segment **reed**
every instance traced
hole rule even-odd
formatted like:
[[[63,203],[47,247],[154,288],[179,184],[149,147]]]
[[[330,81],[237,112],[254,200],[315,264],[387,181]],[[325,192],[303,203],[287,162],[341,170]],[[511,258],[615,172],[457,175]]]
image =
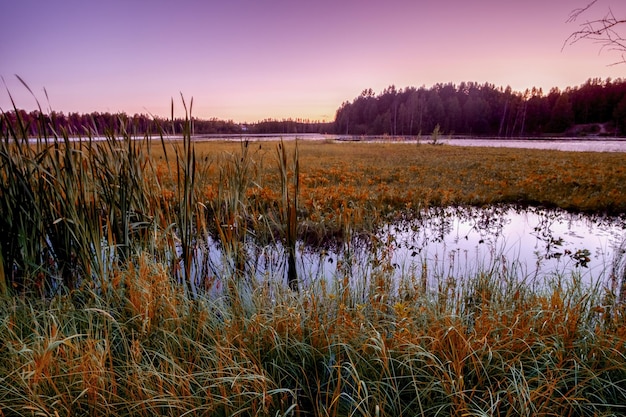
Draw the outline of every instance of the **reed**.
[[[174,145],[176,185],[177,208],[174,215],[176,230],[181,252],[180,259],[182,263],[182,269],[176,268],[177,272],[181,272],[180,279],[185,285],[190,294],[194,292],[194,284],[192,280],[192,271],[194,260],[197,233],[195,229],[196,218],[203,218],[202,207],[198,202],[196,178],[198,174],[202,174],[202,169],[196,165],[197,158],[192,138],[191,113],[193,105],[193,98],[188,109],[183,97],[181,97],[185,114],[182,139],[182,146]],[[171,108],[171,120],[174,121],[174,103],[172,99]],[[161,131],[161,139],[162,145],[164,140],[163,134]],[[167,153],[164,154],[167,160]]]
[[[114,248],[116,262],[124,262],[136,245],[145,245],[144,232],[151,221],[150,193],[143,188],[144,174],[149,161],[143,150],[146,145],[126,132],[119,138],[108,133],[104,141],[94,141],[91,133],[84,139],[70,140],[68,132],[56,132],[52,126],[43,126],[38,130],[45,133],[33,143],[7,125],[4,131],[0,154],[3,172],[1,189],[4,218],[2,222],[2,249],[5,269],[11,272],[4,276],[5,286],[22,291],[37,291],[40,295],[52,294],[64,288],[71,290],[84,283],[90,284],[93,278],[103,276],[111,261],[105,254],[107,248]]]
[[[573,279],[534,289],[522,284],[511,287],[502,284],[498,274],[472,277],[468,286],[460,286],[454,301],[437,293],[425,293],[407,276],[403,295],[382,289],[365,300],[350,287],[327,287],[320,282],[296,293],[277,283],[254,290],[245,315],[235,306],[219,298],[189,297],[183,287],[171,281],[167,268],[153,262],[149,253],[136,256],[118,281],[127,283],[117,297],[104,299],[92,291],[81,291],[82,307],[75,308],[78,294],[58,296],[49,301],[18,298],[3,301],[0,327],[0,401],[4,415],[70,415],[83,414],[138,416],[154,414],[171,415],[359,415],[618,415],[624,412],[626,366],[623,306],[606,316],[603,288]]]
[[[296,245],[298,237],[297,234],[297,217],[298,197],[300,185],[299,159],[298,154],[298,145],[296,141],[291,171],[291,176],[290,173],[287,152],[285,148],[284,141],[277,145],[278,167],[279,165],[280,179],[282,200],[281,217],[282,221],[285,226],[285,243],[288,254],[287,283],[290,288],[294,290],[298,290],[298,280],[296,268]]]
[[[615,260],[611,284],[584,281],[576,274],[529,277],[496,261],[471,271],[443,271],[430,282],[413,270],[396,277],[391,255],[392,237],[375,239],[369,234],[384,222],[417,214],[424,207],[457,203],[539,202],[584,210],[620,210],[625,171],[617,163],[621,156],[480,149],[476,151],[451,147],[287,142],[275,143],[277,164],[264,164],[267,146],[248,143],[197,143],[191,139],[191,108],[184,102],[186,130],[181,141],[170,142],[165,126],[157,139],[134,136],[132,124],[120,135],[87,130],[80,140],[47,125],[33,141],[20,117],[12,124],[3,116],[0,124],[0,415],[97,415],[134,416],[163,415],[333,416],[462,415],[619,415],[626,412],[626,307],[623,301],[623,260]],[[295,275],[299,242],[343,245],[338,274],[311,281]],[[258,275],[256,268],[265,247],[280,242],[286,250],[288,276]],[[359,235],[370,237],[369,256],[358,261],[352,254]],[[219,248],[222,265],[218,268],[210,259]]]
[[[95,285],[104,290],[108,285],[109,276],[117,266],[125,264],[133,253],[149,250],[155,258],[170,261],[174,277],[193,292],[195,284],[192,280],[196,250],[205,235],[206,204],[200,202],[200,190],[205,186],[211,161],[206,157],[199,162],[191,138],[191,111],[182,100],[186,115],[182,142],[167,142],[165,126],[161,130],[158,141],[163,153],[157,156],[150,136],[136,137],[131,122],[120,120],[122,131],[118,136],[111,131],[98,132],[86,127],[85,136],[70,137],[69,132],[55,130],[54,125],[42,125],[37,129],[41,136],[31,139],[16,108],[16,121],[10,124],[4,114],[2,118],[2,142],[0,146],[0,196],[4,216],[0,223],[3,270],[1,288],[4,294],[30,292],[46,297],[60,291],[73,290],[82,285]]]
[[[217,198],[213,207],[217,232],[226,256],[232,260],[231,272],[241,277],[246,273],[246,241],[249,223],[254,215],[250,210],[246,193],[251,184],[251,166],[252,162],[249,155],[249,142],[242,142],[239,154],[226,155],[220,164],[219,180]]]

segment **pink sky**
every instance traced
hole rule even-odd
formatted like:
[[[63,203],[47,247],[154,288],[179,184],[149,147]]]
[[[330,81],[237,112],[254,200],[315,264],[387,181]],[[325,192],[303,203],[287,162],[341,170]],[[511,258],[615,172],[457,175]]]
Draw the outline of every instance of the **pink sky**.
[[[172,97],[181,116],[180,94],[193,102],[194,117],[228,119],[238,122],[252,122],[268,118],[300,118],[331,121],[342,102],[354,98],[369,87],[378,93],[393,83],[398,88],[464,81],[487,82],[521,91],[536,86],[548,91],[551,87],[579,86],[589,78],[624,78],[626,65],[608,66],[621,57],[617,53],[601,52],[598,44],[582,43],[561,49],[568,35],[578,28],[578,23],[565,23],[572,9],[585,6],[590,0],[444,0],[432,1],[410,0],[290,0],[106,0],[18,0],[0,4],[0,75],[5,80],[0,92],[0,109],[11,110],[7,87],[19,108],[36,109],[35,101],[13,74],[23,77],[46,110],[87,113],[92,111],[138,113],[168,116]],[[584,16],[590,19],[604,16],[610,5],[617,16],[626,17],[626,4],[622,1],[601,0]]]

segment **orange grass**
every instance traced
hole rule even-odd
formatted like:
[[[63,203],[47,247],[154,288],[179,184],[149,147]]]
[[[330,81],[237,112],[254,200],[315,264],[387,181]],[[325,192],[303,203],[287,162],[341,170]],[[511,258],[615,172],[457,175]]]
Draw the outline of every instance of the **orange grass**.
[[[334,236],[341,237],[347,225],[355,229],[370,229],[374,226],[397,216],[414,215],[421,209],[433,206],[462,205],[482,206],[495,204],[538,205],[551,208],[556,207],[572,211],[618,215],[626,212],[626,158],[620,153],[570,152],[505,148],[481,148],[404,144],[311,142],[299,141],[299,233],[305,240],[318,243]],[[250,143],[249,156],[255,163],[254,181],[250,182],[247,195],[251,204],[262,211],[275,211],[280,191],[280,179],[271,158],[275,142]],[[198,154],[210,160],[226,152],[236,154],[240,144],[229,142],[196,142],[195,147]],[[205,199],[214,200],[217,187],[215,180],[205,190]],[[288,152],[293,152],[294,143],[284,142]]]
[[[407,281],[402,296],[395,296],[379,282],[365,300],[348,287],[327,288],[324,283],[299,293],[271,285],[256,287],[236,309],[224,300],[190,299],[167,279],[167,273],[142,254],[121,279],[133,284],[117,292],[118,298],[105,301],[91,293],[77,293],[84,303],[77,309],[75,299],[59,297],[47,305],[16,300],[2,304],[0,375],[0,404],[3,415],[112,415],[121,416],[174,415],[337,415],[424,415],[616,415],[624,412],[626,365],[626,312],[622,304],[608,314],[601,290],[548,285],[535,293],[522,286],[502,288],[499,277],[476,277],[482,284],[466,287],[453,301],[427,294]]]
[[[352,144],[299,141],[297,163],[277,167],[275,143],[183,142],[170,154],[163,153],[171,144],[130,143],[127,139],[104,143],[112,149],[93,148],[97,159],[87,152],[55,152],[52,156],[68,155],[67,163],[54,165],[47,148],[25,160],[23,173],[7,169],[27,187],[31,171],[49,180],[39,184],[60,212],[50,224],[68,226],[58,231],[72,250],[79,231],[90,242],[121,255],[109,264],[100,258],[82,275],[98,278],[44,299],[43,293],[16,292],[11,299],[6,288],[0,302],[0,415],[101,415],[105,416],[204,415],[428,416],[433,415],[618,415],[626,412],[626,313],[622,299],[599,285],[587,287],[574,275],[531,287],[492,268],[462,277],[442,277],[431,292],[419,277],[405,276],[392,283],[392,267],[381,242],[371,261],[371,276],[358,277],[365,288],[355,288],[347,275],[328,282],[321,280],[297,293],[272,280],[262,283],[244,279],[246,236],[253,235],[260,243],[283,239],[296,217],[299,237],[317,244],[369,230],[396,217],[418,215],[420,209],[436,205],[534,204],[593,212],[623,213],[626,206],[624,155],[397,144]],[[214,233],[234,268],[223,276],[224,297],[192,294],[191,267],[197,266],[193,254],[206,233]],[[97,195],[100,209],[89,212],[93,230],[82,230],[76,222],[81,206],[68,200],[70,173],[94,179],[92,186],[83,185],[75,200],[82,204],[84,196]],[[181,238],[187,247],[180,259],[173,255]],[[14,153],[5,147],[2,161],[13,163]],[[285,142],[285,155],[293,155],[295,143]],[[33,207],[44,209],[35,193],[31,194]],[[121,156],[111,162],[105,157],[114,151]],[[5,189],[15,193],[12,181],[5,181]],[[30,221],[17,215],[26,231]],[[68,251],[67,263],[75,262],[75,255]],[[278,201],[285,197],[297,207]],[[43,175],[55,168],[56,176]]]

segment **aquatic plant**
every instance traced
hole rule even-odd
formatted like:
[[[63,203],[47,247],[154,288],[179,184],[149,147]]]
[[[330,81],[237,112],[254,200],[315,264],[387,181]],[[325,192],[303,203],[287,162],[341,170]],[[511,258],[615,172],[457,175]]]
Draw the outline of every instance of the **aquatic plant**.
[[[298,279],[296,269],[297,218],[298,197],[300,185],[300,180],[298,151],[297,142],[294,151],[291,176],[289,173],[289,167],[286,150],[283,141],[277,145],[277,150],[279,165],[281,189],[282,201],[281,216],[282,222],[285,226],[285,244],[288,254],[287,282],[290,288],[296,290],[298,289]]]
[[[245,314],[236,306],[220,298],[188,297],[183,287],[170,281],[168,270],[145,254],[136,255],[113,283],[117,297],[102,298],[92,291],[83,290],[48,301],[18,298],[1,302],[0,341],[0,403],[4,415],[42,414],[49,415],[91,414],[131,416],[154,415],[305,415],[430,415],[434,413],[506,415],[615,415],[624,412],[626,374],[624,305],[608,312],[602,287],[573,279],[554,280],[540,287],[518,282],[517,277],[479,272],[460,285],[449,287],[450,277],[442,278],[439,292],[427,292],[408,275],[398,284],[404,290],[397,293],[384,284],[384,266],[367,297],[348,286],[327,286],[323,280],[296,293],[275,281],[254,290]]]
[[[473,270],[444,270],[427,283],[427,269],[438,267],[424,262],[422,271],[409,270],[397,277],[392,259],[393,237],[374,234],[382,224],[423,215],[425,207],[505,203],[530,204],[616,214],[626,209],[624,156],[510,149],[481,149],[399,144],[275,143],[278,164],[265,164],[267,144],[196,142],[191,136],[191,107],[183,103],[189,124],[181,141],[171,140],[164,125],[157,140],[133,135],[131,122],[121,135],[85,128],[85,137],[75,137],[48,125],[40,127],[41,137],[30,138],[22,119],[0,121],[0,415],[301,415],[623,415],[626,396],[624,265],[618,256],[613,265],[609,285],[599,280],[583,281],[578,274],[527,277],[500,260]],[[255,274],[266,245],[284,246],[289,272],[300,255],[298,242],[345,249],[335,276],[307,280],[288,273],[287,287],[282,276]],[[369,237],[369,257],[355,259],[353,246],[360,235]],[[219,243],[221,268],[213,264],[211,238]],[[582,267],[589,255],[583,250],[572,254]]]

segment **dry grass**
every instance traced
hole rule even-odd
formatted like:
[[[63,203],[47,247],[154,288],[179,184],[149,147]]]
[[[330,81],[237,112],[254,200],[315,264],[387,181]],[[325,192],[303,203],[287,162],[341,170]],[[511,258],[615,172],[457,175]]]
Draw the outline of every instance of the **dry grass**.
[[[299,198],[300,236],[314,243],[342,235],[347,227],[367,230],[394,217],[417,214],[419,210],[433,206],[510,204],[528,206],[556,207],[572,211],[618,215],[626,212],[626,171],[623,153],[570,152],[504,148],[479,148],[406,144],[309,142],[301,140],[298,144],[300,177]],[[280,195],[280,178],[270,158],[276,143],[261,142],[250,144],[249,157],[257,162],[255,180],[247,190],[248,198],[262,210],[271,210]],[[226,142],[196,142],[196,152],[210,159],[224,152],[235,153],[240,144]],[[206,198],[211,199],[214,195],[215,184],[207,190]],[[286,142],[287,152],[293,152],[294,143]]]
[[[434,205],[538,204],[592,212],[623,213],[626,206],[623,155],[396,144],[347,144],[320,142],[276,143],[194,143],[189,136],[177,143],[108,136],[105,142],[72,142],[60,133],[30,144],[19,130],[3,126],[0,148],[0,266],[0,416],[112,415],[119,416],[183,415],[264,416],[291,415],[341,416],[520,415],[620,415],[626,412],[626,310],[617,293],[598,284],[587,286],[575,274],[534,286],[505,270],[466,271],[463,277],[442,276],[431,291],[414,275],[393,278],[391,262],[382,253],[372,256],[369,276],[359,277],[362,287],[353,286],[354,276],[341,275],[292,290],[278,277],[254,278],[248,248],[279,243],[288,248],[296,236],[316,245],[343,238]],[[208,235],[218,240],[225,266],[218,277],[206,269]]]
[[[347,287],[326,288],[322,283],[296,294],[282,286],[260,286],[234,300],[187,297],[181,287],[172,283],[166,271],[141,254],[119,280],[129,285],[116,289],[117,298],[106,300],[84,290],[46,302],[18,299],[2,303],[0,374],[0,399],[3,415],[103,415],[130,416],[155,415],[376,415],[616,415],[623,414],[626,397],[625,316],[624,305],[609,311],[601,290],[574,285],[533,292],[523,286],[503,286],[499,276],[480,276],[461,292],[426,294],[406,281],[403,294],[394,297],[384,286],[376,285],[365,299]]]

